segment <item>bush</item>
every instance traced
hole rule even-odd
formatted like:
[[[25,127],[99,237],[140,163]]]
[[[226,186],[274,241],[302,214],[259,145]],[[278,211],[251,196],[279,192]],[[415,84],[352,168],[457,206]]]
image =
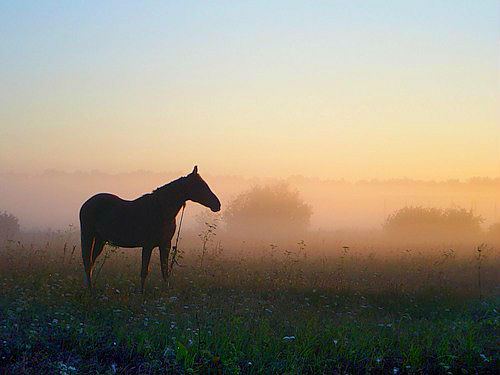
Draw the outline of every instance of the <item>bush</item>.
[[[460,238],[477,236],[481,234],[481,224],[484,220],[479,216],[474,215],[472,211],[469,211],[462,208],[451,208],[445,209],[417,207],[405,207],[388,216],[383,228],[390,235],[418,238],[421,239],[432,238],[436,239],[449,238]]]
[[[18,220],[18,218],[13,215],[9,213],[4,211],[3,213],[0,213],[0,240],[4,240],[11,239],[20,232],[20,226]]]
[[[224,214],[224,220],[227,226],[228,231],[233,234],[243,234],[255,237],[262,237],[290,235],[292,233],[300,233],[306,230],[309,224],[312,211],[310,206],[302,201],[298,192],[289,188],[288,184],[283,183],[272,186],[256,186],[236,197],[228,206]]]

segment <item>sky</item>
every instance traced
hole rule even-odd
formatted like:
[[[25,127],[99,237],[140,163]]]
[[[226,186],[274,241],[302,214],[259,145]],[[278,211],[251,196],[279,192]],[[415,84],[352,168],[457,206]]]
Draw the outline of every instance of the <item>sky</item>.
[[[218,1],[214,2],[178,1],[65,1],[0,1],[0,172],[41,173],[45,170],[78,171],[102,170],[111,173],[145,170],[155,171],[190,170],[195,163],[209,174],[283,177],[294,175],[350,180],[380,178],[463,179],[475,176],[498,177],[500,172],[499,73],[500,6],[498,1],[287,1]]]

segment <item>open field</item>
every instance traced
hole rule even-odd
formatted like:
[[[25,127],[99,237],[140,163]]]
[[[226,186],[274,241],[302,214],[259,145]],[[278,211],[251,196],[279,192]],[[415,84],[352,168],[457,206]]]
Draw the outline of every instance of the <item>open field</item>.
[[[160,279],[158,256],[155,250],[145,295],[138,293],[140,260],[138,251],[108,248],[96,268],[97,285],[94,295],[82,288],[82,273],[79,247],[65,246],[63,239],[42,245],[4,244],[1,250],[0,273],[0,373],[14,374],[35,373],[74,374],[94,373],[123,374],[172,373],[345,374],[377,373],[480,374],[494,373],[500,369],[499,322],[499,249],[483,246],[480,261],[474,248],[458,254],[445,248],[394,251],[390,256],[379,255],[369,247],[356,249],[344,248],[315,252],[303,243],[284,249],[275,245],[252,255],[225,251],[217,246],[210,246],[201,261],[200,250],[188,250],[173,274],[169,289]]]

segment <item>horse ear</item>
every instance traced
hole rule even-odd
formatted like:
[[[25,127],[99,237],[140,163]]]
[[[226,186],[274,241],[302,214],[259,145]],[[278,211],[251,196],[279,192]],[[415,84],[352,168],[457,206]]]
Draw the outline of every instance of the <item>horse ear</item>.
[[[196,165],[193,170],[192,174],[197,174],[198,172],[198,168]]]

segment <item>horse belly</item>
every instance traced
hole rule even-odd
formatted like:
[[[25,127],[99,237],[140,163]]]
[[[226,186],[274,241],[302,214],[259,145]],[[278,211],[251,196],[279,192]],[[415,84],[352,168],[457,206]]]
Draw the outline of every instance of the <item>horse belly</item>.
[[[126,220],[127,216],[115,215],[113,215],[99,222],[96,229],[99,235],[106,241],[114,245],[122,247],[142,247],[148,245],[154,245],[155,240],[151,234],[147,225],[142,220]]]

